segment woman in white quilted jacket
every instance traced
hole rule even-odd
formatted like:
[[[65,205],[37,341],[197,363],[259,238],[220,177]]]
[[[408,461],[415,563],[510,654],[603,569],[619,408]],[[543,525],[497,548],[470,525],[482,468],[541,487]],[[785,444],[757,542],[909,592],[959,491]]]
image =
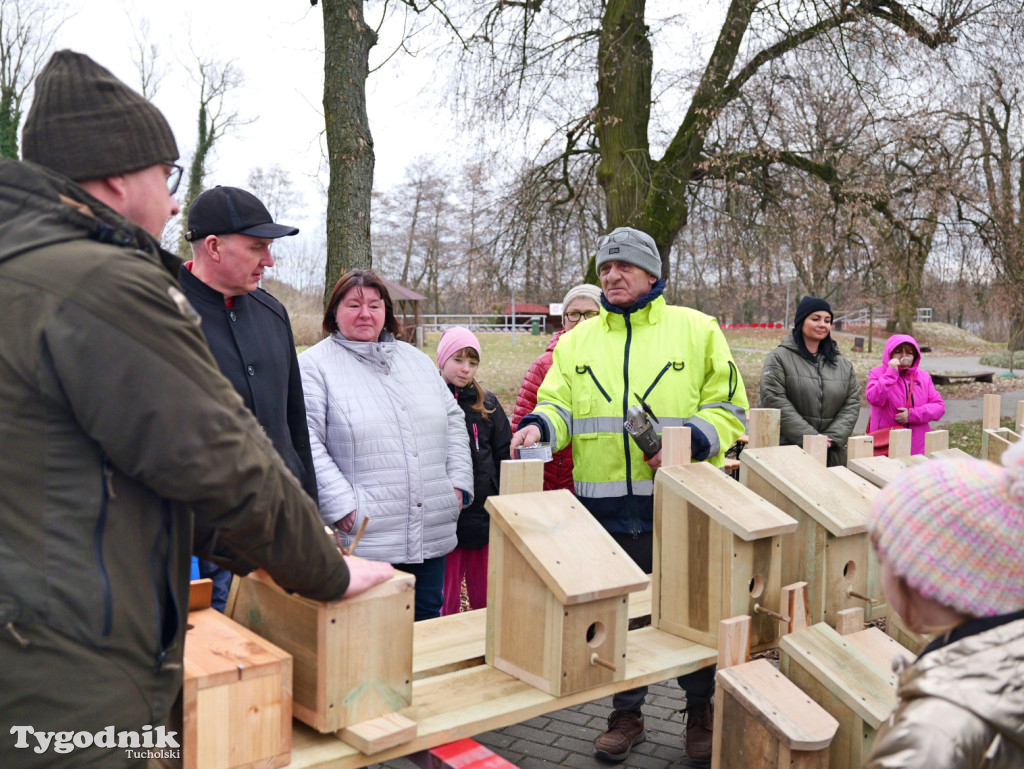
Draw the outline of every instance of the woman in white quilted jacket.
[[[398,325],[386,285],[374,271],[356,269],[344,274],[334,287],[324,315],[323,328],[329,336],[298,356],[323,522],[336,529],[347,546],[366,519],[367,523],[354,554],[369,559],[386,561],[416,577],[415,620],[439,617],[446,555],[456,547],[456,524],[461,508],[472,500],[473,476],[463,412],[444,383],[432,359],[408,344],[396,340]]]

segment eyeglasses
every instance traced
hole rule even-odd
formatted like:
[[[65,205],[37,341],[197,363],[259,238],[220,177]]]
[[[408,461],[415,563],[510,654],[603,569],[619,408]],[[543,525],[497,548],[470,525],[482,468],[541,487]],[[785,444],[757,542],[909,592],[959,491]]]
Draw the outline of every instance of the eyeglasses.
[[[599,315],[599,311],[573,311],[566,313],[566,317],[573,322],[577,322],[595,317]]]
[[[183,173],[183,167],[174,163],[168,162],[164,164],[170,168],[166,181],[168,190],[171,195],[175,194],[179,186]]]

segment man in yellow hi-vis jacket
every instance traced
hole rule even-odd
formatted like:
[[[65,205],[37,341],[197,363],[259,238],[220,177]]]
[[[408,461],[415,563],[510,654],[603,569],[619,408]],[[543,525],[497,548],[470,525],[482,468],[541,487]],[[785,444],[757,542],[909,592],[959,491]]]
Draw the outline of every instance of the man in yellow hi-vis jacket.
[[[692,458],[721,466],[725,452],[744,431],[747,397],[727,343],[715,319],[692,309],[667,305],[662,295],[661,262],[655,240],[643,232],[622,226],[600,240],[596,262],[602,286],[601,317],[582,323],[564,336],[554,351],[553,363],[538,392],[537,409],[522,420],[511,444],[513,449],[547,439],[555,451],[572,442],[576,495],[645,572],[652,571],[653,475],[661,463],[661,453],[647,459],[623,428],[629,406],[638,404],[638,394],[651,408],[662,426],[690,426]],[[607,731],[594,743],[597,758],[621,762],[645,736],[642,709],[647,687],[615,694]],[[714,673],[713,666],[678,679],[687,696],[686,753],[692,760],[710,759]]]

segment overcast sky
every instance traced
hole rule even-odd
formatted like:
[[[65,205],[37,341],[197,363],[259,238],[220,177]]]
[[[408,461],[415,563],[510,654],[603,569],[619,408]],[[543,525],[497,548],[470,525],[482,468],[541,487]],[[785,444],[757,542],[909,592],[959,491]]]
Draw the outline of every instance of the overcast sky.
[[[183,157],[189,157],[195,145],[198,87],[188,78],[195,61],[189,46],[203,56],[234,60],[246,80],[229,100],[241,116],[255,121],[237,129],[217,144],[209,182],[244,186],[250,167],[278,164],[289,170],[295,182],[304,185],[307,206],[322,206],[311,186],[302,182],[316,173],[322,133],[323,53],[322,11],[305,0],[247,0],[237,3],[220,0],[176,0],[172,2],[129,4],[120,0],[70,0],[74,15],[63,27],[54,43],[56,48],[70,48],[88,54],[137,90],[140,82],[133,60],[133,29],[143,17],[149,19],[151,40],[159,46],[160,65],[167,71],[154,99],[172,124]],[[368,81],[368,106],[376,157],[376,179],[383,188],[401,179],[405,166],[418,155],[445,152],[447,141],[424,142],[423,137],[450,136],[451,122],[445,111],[437,109],[439,97],[432,87],[432,68],[402,55],[393,58]],[[394,45],[399,30],[384,29],[371,57],[379,62]],[[409,139],[411,125],[416,125],[415,142]]]

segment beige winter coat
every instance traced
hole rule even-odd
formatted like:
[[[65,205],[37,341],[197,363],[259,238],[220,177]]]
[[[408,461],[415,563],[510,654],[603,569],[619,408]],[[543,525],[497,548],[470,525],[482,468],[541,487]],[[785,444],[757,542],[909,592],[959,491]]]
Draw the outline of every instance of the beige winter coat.
[[[897,708],[878,732],[866,769],[1019,769],[1024,766],[1024,618],[957,641],[929,653],[904,671],[899,680]]]

